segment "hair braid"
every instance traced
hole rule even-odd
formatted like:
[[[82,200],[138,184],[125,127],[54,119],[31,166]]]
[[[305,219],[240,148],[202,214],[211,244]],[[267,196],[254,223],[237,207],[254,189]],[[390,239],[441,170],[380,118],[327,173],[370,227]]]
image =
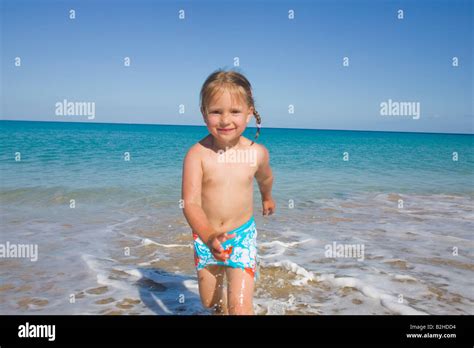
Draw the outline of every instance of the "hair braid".
[[[257,110],[254,110],[254,115],[256,120],[257,130],[255,137],[255,141],[257,139],[260,134],[261,126],[261,117]]]

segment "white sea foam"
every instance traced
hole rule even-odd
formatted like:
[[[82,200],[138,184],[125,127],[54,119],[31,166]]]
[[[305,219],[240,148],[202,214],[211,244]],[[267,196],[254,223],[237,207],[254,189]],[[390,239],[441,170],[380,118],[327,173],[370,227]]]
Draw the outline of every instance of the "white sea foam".
[[[291,247],[296,246],[300,244],[307,243],[312,241],[312,239],[306,239],[302,241],[288,242],[283,242],[278,240],[270,241],[272,242],[267,242],[259,243],[259,248],[269,249],[265,251],[265,255],[260,255],[261,260],[262,259],[273,258],[284,254],[287,249]]]
[[[170,248],[193,248],[193,245],[191,244],[164,244],[156,242],[148,238],[143,238],[142,241],[142,245],[156,245],[161,247]]]
[[[130,297],[134,298],[140,297],[145,306],[145,313],[152,313],[164,315],[169,314],[187,314],[208,313],[201,307],[197,281],[196,277],[175,273],[168,273],[162,272],[149,268],[137,268],[119,265],[115,260],[108,258],[98,258],[91,255],[83,255],[84,260],[88,266],[96,275],[98,284],[110,287],[115,297],[121,297],[125,298]],[[120,271],[130,276],[131,278],[118,280],[109,278],[111,270]],[[159,286],[158,290],[149,289],[147,286],[136,283],[142,279],[146,279],[153,282]]]
[[[337,277],[333,274],[324,274],[316,276],[313,272],[307,270],[301,266],[289,260],[285,260],[277,262],[260,264],[263,267],[278,267],[283,268],[301,277],[292,283],[293,285],[300,286],[305,285],[310,281],[327,282],[334,286],[342,288],[345,287],[350,287],[356,289],[366,296],[380,301],[380,304],[395,314],[403,314],[418,315],[427,314],[427,313],[417,310],[405,304],[398,303],[398,297],[384,292],[382,290],[370,285],[366,284],[361,280],[353,277]]]
[[[292,283],[295,285],[303,285],[311,281],[315,280],[315,277],[313,273],[308,271],[304,268],[293,262],[289,260],[284,260],[276,262],[268,263],[263,261],[259,262],[261,267],[278,267],[283,268],[302,277]]]
[[[150,260],[150,261],[138,263],[138,266],[142,267],[145,266],[149,266],[161,260],[161,258],[157,258]]]

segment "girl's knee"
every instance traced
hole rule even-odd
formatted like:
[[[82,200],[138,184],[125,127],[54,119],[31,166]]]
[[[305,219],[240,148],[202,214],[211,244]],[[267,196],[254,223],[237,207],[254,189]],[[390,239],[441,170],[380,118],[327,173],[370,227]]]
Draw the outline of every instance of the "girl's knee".
[[[214,309],[217,311],[221,310],[226,304],[223,298],[222,297],[220,298],[213,297],[211,298],[207,297],[205,298],[201,297],[201,302],[204,307],[208,309]]]
[[[208,309],[214,307],[215,305],[215,301],[207,299],[205,299],[201,298],[201,302],[203,306],[204,307]]]

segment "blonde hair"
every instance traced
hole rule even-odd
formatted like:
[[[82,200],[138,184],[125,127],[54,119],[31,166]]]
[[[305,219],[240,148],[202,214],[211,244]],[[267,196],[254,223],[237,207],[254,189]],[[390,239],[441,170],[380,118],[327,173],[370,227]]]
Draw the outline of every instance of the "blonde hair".
[[[256,120],[257,130],[255,137],[256,140],[260,134],[261,120],[260,114],[255,108],[255,102],[252,93],[252,88],[250,83],[244,75],[236,71],[231,70],[227,71],[219,69],[208,76],[201,89],[200,96],[200,107],[203,115],[207,115],[207,109],[210,102],[217,93],[220,90],[224,88],[229,89],[232,95],[235,92],[243,98],[247,104],[248,107],[253,107],[254,111],[254,115]]]

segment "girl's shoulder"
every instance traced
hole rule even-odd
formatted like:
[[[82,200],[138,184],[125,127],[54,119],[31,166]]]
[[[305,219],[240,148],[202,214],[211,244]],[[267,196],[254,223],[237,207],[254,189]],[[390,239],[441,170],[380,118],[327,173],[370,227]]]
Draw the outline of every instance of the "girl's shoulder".
[[[251,140],[243,136],[241,136],[243,145],[248,146],[252,148],[254,148],[258,151],[264,151],[262,152],[268,151],[264,145],[258,143],[254,140]]]
[[[207,149],[211,148],[212,143],[211,142],[210,135],[208,135],[190,147],[187,153],[187,155],[191,156],[195,156],[200,154]]]
[[[242,136],[243,144],[247,146],[254,151],[256,151],[258,161],[263,162],[269,161],[268,160],[269,156],[269,152],[267,148],[263,145]]]
[[[195,147],[200,150],[202,151],[203,150],[212,148],[212,136],[209,134],[203,138],[192,147],[192,148]]]

